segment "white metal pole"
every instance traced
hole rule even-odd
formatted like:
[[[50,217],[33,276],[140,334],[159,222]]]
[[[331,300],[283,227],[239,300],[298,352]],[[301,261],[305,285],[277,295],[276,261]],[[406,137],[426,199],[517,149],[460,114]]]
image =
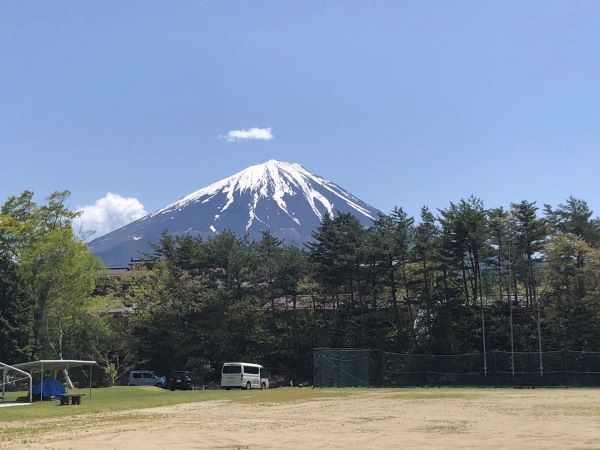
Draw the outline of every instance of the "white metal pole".
[[[510,335],[511,357],[511,369],[513,381],[515,376],[514,351],[514,340],[513,317],[513,304],[511,288],[512,282],[512,277],[511,254],[511,242],[509,239],[508,252],[508,297],[510,312]]]
[[[484,298],[480,297],[481,309],[481,313],[482,335],[483,357],[483,362],[484,376],[487,380],[487,357],[486,348],[485,329],[484,308],[483,303],[483,299]]]
[[[537,320],[538,345],[539,359],[539,363],[540,377],[543,378],[544,368],[543,369],[542,343],[540,318],[539,301],[539,300],[536,295],[535,302],[536,300]]]

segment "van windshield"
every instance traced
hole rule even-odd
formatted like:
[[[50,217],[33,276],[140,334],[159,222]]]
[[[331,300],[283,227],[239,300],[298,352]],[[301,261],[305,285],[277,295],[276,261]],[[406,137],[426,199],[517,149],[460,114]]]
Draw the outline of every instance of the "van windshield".
[[[226,374],[230,374],[241,373],[241,366],[237,365],[227,365],[229,366],[224,366],[223,369],[222,373]]]

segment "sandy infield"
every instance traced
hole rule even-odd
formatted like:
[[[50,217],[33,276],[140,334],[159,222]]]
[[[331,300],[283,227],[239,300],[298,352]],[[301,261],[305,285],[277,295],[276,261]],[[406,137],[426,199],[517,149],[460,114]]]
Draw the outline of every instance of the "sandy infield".
[[[185,404],[159,408],[28,422],[26,427],[36,427],[41,431],[31,437],[23,435],[0,443],[0,448],[69,449],[229,449],[282,448],[286,449],[329,448],[538,448],[553,449],[576,448],[600,448],[600,390],[584,389],[434,389],[361,390],[344,397],[278,404],[247,404],[224,401]],[[0,434],[12,427],[24,427],[23,423],[0,424]]]

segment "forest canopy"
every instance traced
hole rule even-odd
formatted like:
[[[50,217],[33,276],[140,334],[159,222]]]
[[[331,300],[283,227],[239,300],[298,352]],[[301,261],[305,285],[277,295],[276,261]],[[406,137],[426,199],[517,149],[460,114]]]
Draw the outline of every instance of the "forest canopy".
[[[509,316],[513,318],[513,344],[516,352],[560,349],[600,351],[600,223],[585,201],[571,197],[556,207],[523,200],[504,208],[487,208],[479,197],[463,199],[435,212],[424,206],[416,219],[398,206],[366,228],[350,213],[324,218],[307,245],[287,244],[264,230],[261,239],[255,242],[227,231],[207,240],[189,235],[175,236],[164,233],[151,254],[145,255],[124,276],[110,277],[100,261],[91,255],[84,240],[73,231],[72,222],[78,213],[65,207],[69,192],[55,192],[42,204],[36,204],[30,191],[6,199],[0,210],[0,362],[15,363],[36,358],[69,358],[96,359],[103,369],[100,383],[113,384],[132,368],[150,368],[165,374],[175,369],[192,369],[206,378],[214,377],[225,360],[257,361],[293,378],[310,380],[314,347],[363,347],[403,353],[457,354],[481,351],[484,340],[489,350],[508,350],[511,346]]]

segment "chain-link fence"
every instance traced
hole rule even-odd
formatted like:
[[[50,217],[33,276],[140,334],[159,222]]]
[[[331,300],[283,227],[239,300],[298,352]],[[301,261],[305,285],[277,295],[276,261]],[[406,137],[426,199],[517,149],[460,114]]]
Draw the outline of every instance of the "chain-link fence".
[[[541,352],[515,352],[491,351],[484,355],[480,353],[453,355],[403,354],[365,349],[335,349],[323,348],[314,350],[314,387],[363,387],[372,386],[391,387],[414,386],[600,386],[600,352],[555,351]]]

